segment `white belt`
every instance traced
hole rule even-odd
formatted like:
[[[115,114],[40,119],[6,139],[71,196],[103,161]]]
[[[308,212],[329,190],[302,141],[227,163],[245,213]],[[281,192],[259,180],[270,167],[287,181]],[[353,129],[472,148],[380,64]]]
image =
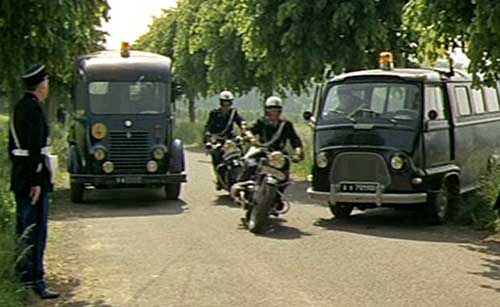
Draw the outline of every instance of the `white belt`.
[[[14,156],[19,157],[29,157],[29,151],[24,149],[14,149],[11,151]],[[50,154],[50,148],[48,147],[44,147],[42,148],[41,149],[41,154],[46,156]]]

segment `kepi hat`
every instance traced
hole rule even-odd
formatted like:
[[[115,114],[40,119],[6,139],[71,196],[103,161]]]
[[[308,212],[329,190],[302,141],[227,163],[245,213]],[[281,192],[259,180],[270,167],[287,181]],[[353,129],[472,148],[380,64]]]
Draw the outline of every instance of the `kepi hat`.
[[[35,86],[44,81],[48,79],[48,74],[46,70],[45,65],[40,64],[36,64],[36,65],[31,66],[22,76],[23,81],[25,82],[26,86],[30,87]]]

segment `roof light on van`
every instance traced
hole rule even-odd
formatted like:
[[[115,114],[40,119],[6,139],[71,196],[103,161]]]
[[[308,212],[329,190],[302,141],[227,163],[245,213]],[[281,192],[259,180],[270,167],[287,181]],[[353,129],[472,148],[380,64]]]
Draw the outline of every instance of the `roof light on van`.
[[[130,55],[130,50],[129,52],[130,46],[129,42],[123,41],[121,44],[121,46],[120,53],[122,57],[129,57]]]
[[[391,52],[381,52],[379,55],[379,61],[380,69],[386,70],[390,70],[394,69],[393,56]]]

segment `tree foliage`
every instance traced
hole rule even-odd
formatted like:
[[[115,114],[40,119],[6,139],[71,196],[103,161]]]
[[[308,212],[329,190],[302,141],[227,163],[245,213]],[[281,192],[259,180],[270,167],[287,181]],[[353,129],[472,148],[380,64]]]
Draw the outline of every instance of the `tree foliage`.
[[[376,64],[376,54],[383,50],[392,50],[396,55],[403,54],[405,45],[401,38],[401,13],[405,1],[373,0],[337,1],[263,0],[237,0],[239,33],[244,36],[244,50],[248,59],[261,62],[257,75],[271,75],[272,82],[276,85],[291,88],[297,91],[305,87],[310,79],[321,75],[327,64],[336,72],[372,67]]]
[[[164,53],[163,47],[174,41],[174,54],[176,72],[186,83],[191,76],[204,77],[206,82],[190,82],[198,93],[204,94],[227,88],[243,93],[256,86],[266,95],[274,91],[289,88],[299,92],[308,86],[311,78],[321,76],[326,66],[331,66],[336,72],[376,66],[376,54],[382,50],[391,49],[398,55],[404,54],[406,45],[401,38],[401,17],[404,1],[375,0],[335,1],[263,0],[209,0],[205,1],[191,0],[181,0],[175,14],[165,14],[155,21],[147,34],[139,40],[141,46],[149,46],[151,51]],[[159,19],[174,19],[177,18],[177,30],[175,39],[168,38],[169,42],[157,43],[159,37],[167,37],[160,33],[169,32],[170,22]]]
[[[57,1],[49,0],[1,0],[0,5],[0,55],[0,81],[11,96],[15,96],[20,88],[19,77],[23,70],[33,63],[41,62],[47,64],[51,77],[52,88],[67,85],[70,81],[75,59],[78,55],[97,49],[104,40],[105,33],[100,29],[101,21],[107,20],[109,7],[106,0],[87,0],[81,1],[61,0]]]
[[[429,0],[413,0],[406,6],[404,17],[404,23],[418,35],[418,56],[421,61],[433,62],[438,58],[443,56],[451,49],[455,47],[462,47],[471,61],[470,70],[476,80],[478,75],[483,75],[484,81],[490,84],[499,79],[500,65],[500,19],[500,2],[493,0],[453,0],[449,1]]]
[[[290,0],[179,0],[176,10],[159,18],[140,42],[149,46],[151,51],[167,54],[167,48],[174,58],[177,75],[190,86],[192,95],[212,93],[226,88],[243,93],[256,86],[264,94],[290,89],[297,93],[309,87],[311,79],[321,77],[326,67],[337,73],[378,66],[376,58],[379,51],[392,50],[398,66],[404,66],[417,55],[419,59],[433,62],[444,55],[451,46],[463,46],[471,60],[471,72],[483,74],[489,82],[496,79],[500,66],[500,17],[500,2],[489,0],[453,0],[449,1],[427,0],[320,0],[312,1]]]

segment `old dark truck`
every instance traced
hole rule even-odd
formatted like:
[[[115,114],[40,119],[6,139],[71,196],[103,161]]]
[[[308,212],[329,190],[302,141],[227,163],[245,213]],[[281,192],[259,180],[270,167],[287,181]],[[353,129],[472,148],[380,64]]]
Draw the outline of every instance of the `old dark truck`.
[[[70,175],[71,197],[72,202],[82,202],[86,187],[93,187],[99,189],[138,187],[164,187],[167,199],[178,199],[182,183],[186,181],[183,144],[180,140],[173,138],[174,122],[174,89],[171,62],[169,58],[155,54],[137,51],[129,51],[126,43],[120,51],[104,51],[80,57],[76,64],[76,74],[72,94],[71,125],[69,139],[68,171]]]
[[[478,188],[480,176],[498,164],[500,156],[500,112],[498,87],[473,87],[471,76],[464,71],[431,69],[394,69],[392,62],[392,54],[381,54],[381,69],[352,72],[336,76],[317,90],[313,111],[303,114],[314,129],[314,147],[315,161],[312,173],[312,185],[308,191],[309,197],[327,204],[336,218],[347,218],[355,206],[362,210],[379,207],[414,207],[422,209],[429,223],[435,224],[444,222],[460,194]]]

